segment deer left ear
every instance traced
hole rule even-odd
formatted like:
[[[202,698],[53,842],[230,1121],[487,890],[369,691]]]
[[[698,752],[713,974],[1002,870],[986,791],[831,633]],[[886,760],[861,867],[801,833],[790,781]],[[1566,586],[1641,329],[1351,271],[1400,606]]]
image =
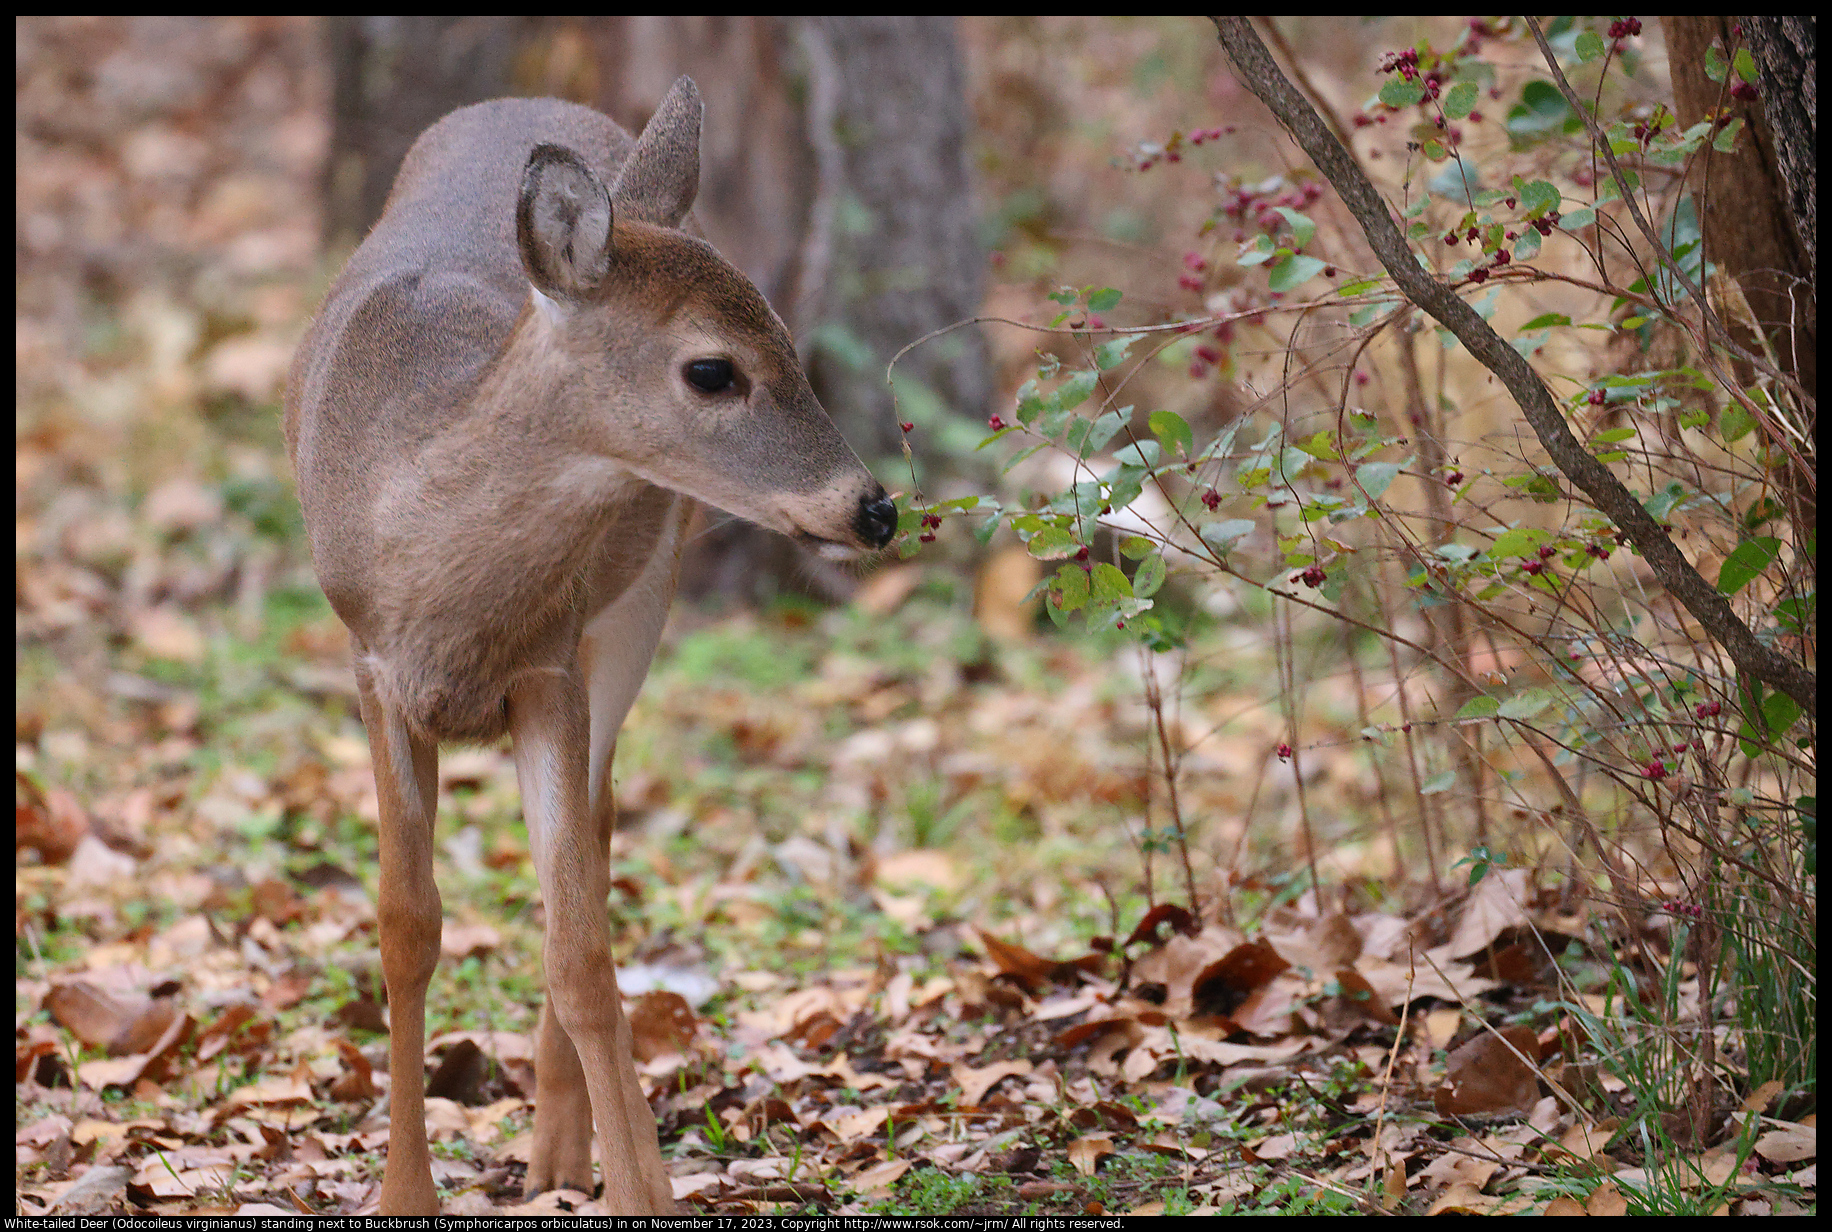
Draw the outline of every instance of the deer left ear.
[[[545,142],[534,147],[524,170],[516,211],[517,240],[523,267],[534,287],[551,301],[565,304],[583,299],[598,285],[608,268],[613,216],[610,196],[590,167],[572,150]]]
[[[621,172],[611,193],[622,216],[662,226],[678,227],[697,197],[700,171],[699,150],[704,107],[700,94],[692,78],[683,75],[676,80],[643,130]]]

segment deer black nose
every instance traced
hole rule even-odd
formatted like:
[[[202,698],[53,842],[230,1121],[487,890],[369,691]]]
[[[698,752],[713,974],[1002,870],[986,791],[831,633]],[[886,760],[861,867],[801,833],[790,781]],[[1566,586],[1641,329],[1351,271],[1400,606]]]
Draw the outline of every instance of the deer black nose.
[[[854,528],[861,539],[875,548],[880,548],[889,542],[895,532],[898,516],[894,503],[880,488],[875,495],[861,500],[854,522]]]

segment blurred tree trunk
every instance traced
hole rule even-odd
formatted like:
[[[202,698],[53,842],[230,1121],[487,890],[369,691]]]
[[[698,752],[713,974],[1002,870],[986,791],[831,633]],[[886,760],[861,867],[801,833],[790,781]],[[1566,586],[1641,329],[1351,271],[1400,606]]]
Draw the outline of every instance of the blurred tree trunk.
[[[1678,121],[1688,127],[1723,105],[1748,118],[1748,134],[1731,156],[1709,151],[1698,160],[1704,168],[1700,215],[1707,257],[1737,282],[1784,370],[1795,373],[1809,396],[1816,396],[1816,331],[1812,160],[1815,138],[1816,77],[1813,68],[1813,17],[1680,16],[1662,18]],[[1739,20],[1758,63],[1758,102],[1746,106],[1728,95],[1737,78],[1715,83],[1705,73],[1706,51],[1716,39],[1727,54],[1743,41],[1731,34]]]
[[[508,17],[392,16],[332,16],[325,21],[333,84],[331,150],[326,169],[326,242],[334,251],[350,248],[360,241],[379,215],[402,159],[421,131],[455,108],[513,92],[510,87],[512,62],[518,39],[529,33],[529,19]]]
[[[850,443],[891,487],[898,487],[900,431],[884,379],[884,365],[906,342],[979,311],[983,262],[975,237],[966,151],[968,126],[963,67],[951,17],[673,17],[627,16],[599,18],[343,18],[330,24],[336,95],[331,178],[333,235],[360,236],[378,213],[401,157],[419,131],[453,107],[505,94],[554,95],[593,105],[638,132],[676,75],[693,75],[706,101],[701,194],[694,213],[709,241],[750,276],[794,331],[815,390]],[[690,546],[682,577],[682,593],[757,601],[785,589],[837,600],[851,591],[854,577],[779,536],[709,510],[708,527]],[[976,330],[965,330],[913,352],[898,368],[955,411],[978,418],[990,394],[984,346]]]

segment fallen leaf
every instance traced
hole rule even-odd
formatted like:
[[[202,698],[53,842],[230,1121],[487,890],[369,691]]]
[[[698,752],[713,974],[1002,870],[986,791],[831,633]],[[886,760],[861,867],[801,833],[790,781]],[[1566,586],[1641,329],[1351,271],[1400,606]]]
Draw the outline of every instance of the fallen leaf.
[[[676,992],[657,990],[644,993],[632,999],[627,1011],[631,1029],[634,1053],[637,1061],[648,1062],[665,1055],[685,1053],[691,1046],[697,1032],[697,1020],[687,1000]]]
[[[448,919],[443,922],[441,940],[441,951],[443,956],[456,960],[490,953],[500,948],[502,944],[501,934],[492,926],[482,923],[464,925]]]
[[[1587,1214],[1593,1217],[1614,1217],[1627,1216],[1629,1203],[1613,1181],[1606,1181],[1594,1190],[1586,1200],[1584,1209]]]
[[[1068,1158],[1077,1171],[1086,1176],[1093,1176],[1097,1169],[1099,1160],[1104,1156],[1116,1153],[1112,1138],[1102,1135],[1092,1135],[1071,1140],[1067,1147]]]
[[[910,1168],[911,1160],[899,1158],[876,1165],[859,1173],[852,1178],[851,1183],[854,1190],[863,1195],[874,1193],[888,1188]]]
[[[1006,1077],[1031,1074],[1034,1065],[1028,1060],[1020,1059],[997,1063],[977,1069],[962,1065],[955,1066],[953,1072],[954,1077],[962,1092],[964,1105],[978,1107],[989,1090]]]
[[[1762,1134],[1755,1143],[1755,1151],[1764,1158],[1777,1163],[1791,1163],[1807,1159],[1816,1159],[1816,1127],[1802,1124],[1785,1124],[1780,1128]]]
[[[1434,1104],[1442,1116],[1511,1112],[1529,1113],[1539,1099],[1537,1070],[1521,1058],[1538,1056],[1537,1034],[1528,1026],[1513,1026],[1497,1032],[1485,1031],[1460,1047],[1449,1056],[1445,1078],[1434,1094]]]
[[[1461,959],[1486,948],[1506,929],[1527,926],[1531,923],[1525,906],[1530,897],[1530,869],[1492,869],[1474,888],[1465,904],[1458,926],[1444,949],[1450,958]]]

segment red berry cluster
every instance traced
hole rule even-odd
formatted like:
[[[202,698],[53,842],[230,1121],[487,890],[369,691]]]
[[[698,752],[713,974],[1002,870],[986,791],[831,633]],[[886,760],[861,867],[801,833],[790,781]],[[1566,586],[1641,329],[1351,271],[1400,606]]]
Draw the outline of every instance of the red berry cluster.
[[[988,425],[991,430],[995,431],[999,431],[1008,426],[999,414],[994,413],[988,416]]]
[[[1210,512],[1214,512],[1222,502],[1222,496],[1212,487],[1203,492],[1200,498],[1201,502]]]
[[[1219,140],[1223,135],[1234,132],[1234,126],[1230,126],[1192,130],[1188,135],[1175,131],[1162,147],[1150,142],[1141,146],[1141,153],[1134,162],[1133,169],[1140,172],[1148,171],[1160,160],[1170,163],[1177,163],[1182,161],[1181,147],[1186,140],[1192,145],[1199,146],[1206,141]]]
[[[1694,708],[1696,717],[1702,719],[1718,716],[1721,712],[1721,703],[1715,699],[1710,701],[1696,704]]]
[[[1659,760],[1653,760],[1646,765],[1641,772],[1642,777],[1651,781],[1658,781],[1667,777],[1668,771],[1663,762]]]
[[[1202,255],[1194,251],[1187,251],[1182,258],[1186,271],[1178,277],[1178,285],[1184,289],[1194,292],[1200,292],[1204,285],[1203,275],[1208,269],[1208,262]]]
[[[1704,910],[1700,905],[1674,900],[1663,903],[1662,908],[1669,913],[1694,919],[1703,918]]]
[[[1276,755],[1280,761],[1289,761],[1293,752],[1291,747],[1288,743],[1282,742],[1276,747]]]
[[[1730,93],[1732,97],[1745,102],[1754,102],[1758,97],[1758,92],[1754,84],[1746,81],[1739,80],[1732,86]]]
[[[1523,571],[1530,575],[1539,575],[1545,568],[1543,561],[1537,558],[1523,558],[1520,566]]]
[[[1299,580],[1305,585],[1314,589],[1320,587],[1328,577],[1325,571],[1320,565],[1313,564],[1304,570],[1299,576]]]
[[[1322,196],[1322,187],[1314,181],[1306,180],[1301,184],[1274,195],[1238,183],[1226,191],[1220,211],[1223,215],[1244,224],[1250,216],[1255,226],[1270,235],[1284,220],[1275,207],[1305,210]],[[1237,229],[1232,236],[1235,242],[1244,242],[1246,235],[1244,229]]]
[[[943,519],[938,515],[931,513],[925,513],[920,521],[923,528],[923,533],[919,535],[919,541],[925,543],[934,542],[936,538],[934,531],[942,525]]]
[[[1396,52],[1389,52],[1382,59],[1378,67],[1382,74],[1397,72],[1406,80],[1411,80],[1418,76],[1419,55],[1416,48],[1406,48]]]
[[[1607,37],[1612,40],[1618,40],[1639,35],[1642,30],[1642,25],[1638,18],[1630,17],[1613,21],[1607,29]]]

